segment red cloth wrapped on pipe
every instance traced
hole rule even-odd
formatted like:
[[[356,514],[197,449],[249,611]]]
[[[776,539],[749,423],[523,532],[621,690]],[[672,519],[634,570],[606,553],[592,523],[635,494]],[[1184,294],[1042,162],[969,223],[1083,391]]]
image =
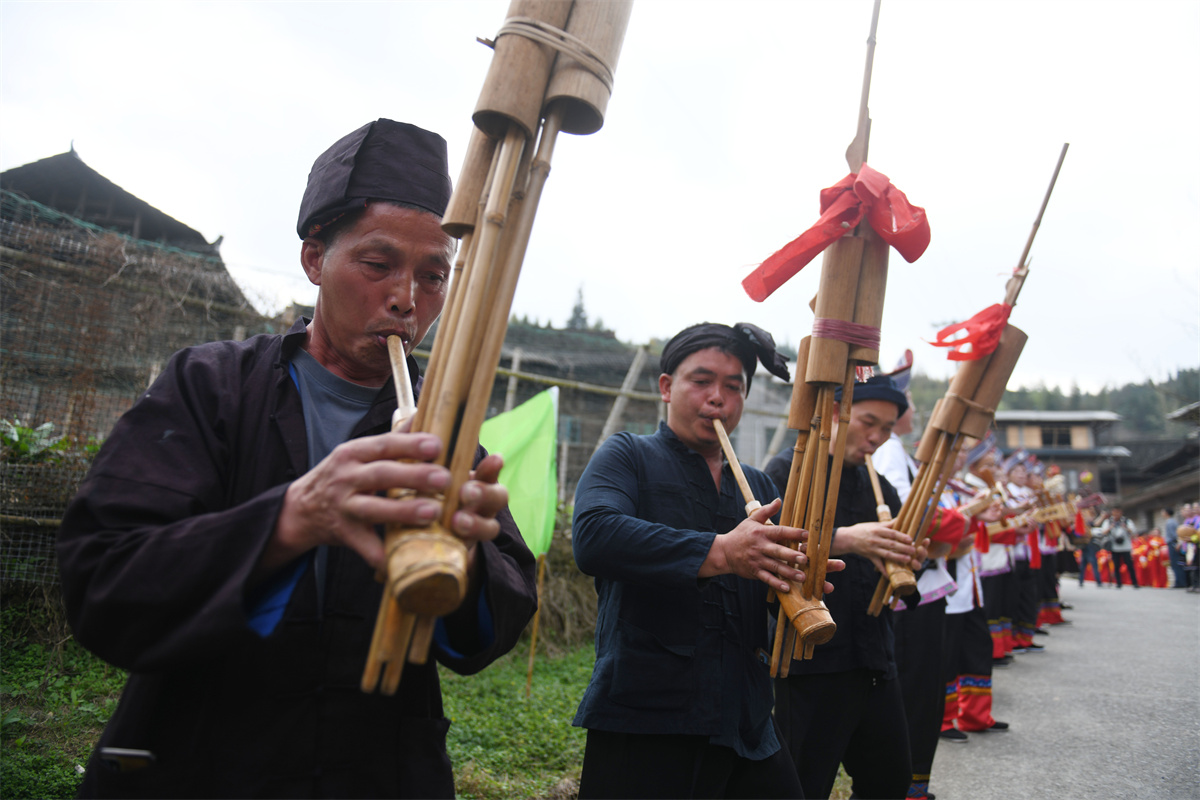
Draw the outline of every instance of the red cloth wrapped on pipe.
[[[996,349],[1012,309],[1008,304],[993,304],[964,322],[949,325],[939,331],[933,345],[950,348],[948,360],[975,360],[990,354]]]
[[[865,162],[858,173],[851,173],[836,184],[820,191],[821,216],[815,224],[766,260],[742,281],[744,289],[753,300],[762,302],[837,239],[853,230],[864,217],[879,236],[911,263],[923,254],[930,241],[930,230],[924,209],[910,204],[903,192],[893,186],[887,176],[871,168]]]

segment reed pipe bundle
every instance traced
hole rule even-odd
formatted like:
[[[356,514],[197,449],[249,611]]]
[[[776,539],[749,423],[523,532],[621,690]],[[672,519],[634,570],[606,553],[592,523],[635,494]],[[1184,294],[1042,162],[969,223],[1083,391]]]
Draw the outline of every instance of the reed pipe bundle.
[[[937,403],[916,454],[919,467],[909,494],[896,518],[895,529],[909,536],[917,547],[923,544],[965,437],[984,438],[1028,336],[1014,326],[1006,325],[995,351],[981,359],[965,361],[955,375],[945,396]],[[884,606],[915,588],[915,582],[906,591],[905,586],[912,577],[910,570],[905,577],[899,573],[881,577],[868,611],[877,616]]]
[[[469,584],[466,545],[450,532],[464,483],[470,478],[519,274],[559,132],[587,134],[600,129],[633,0],[513,0],[493,44],[495,54],[473,115],[474,127],[463,167],[443,221],[443,230],[461,240],[447,302],[411,430],[436,434],[446,445],[438,463],[448,467],[452,477],[444,495],[435,495],[442,505],[441,517],[427,528],[388,531],[384,594],[361,689],[392,694],[397,690],[405,661],[425,663],[437,617],[450,613],[463,601]]]
[[[823,253],[820,283],[812,305],[815,317],[812,335],[804,340],[798,360],[788,425],[798,433],[785,493],[781,524],[808,530],[806,580],[783,595],[770,664],[771,676],[787,676],[792,658],[811,659],[815,646],[831,639],[837,628],[822,600],[828,558],[830,553],[856,369],[878,362],[878,339],[886,285],[889,249],[864,219],[853,232],[834,241]],[[879,8],[877,0],[872,17],[856,134],[846,153],[851,172],[859,173],[868,155],[870,123],[868,103]],[[837,419],[837,441],[832,441],[835,415]],[[835,399],[838,387],[842,390],[841,403]]]

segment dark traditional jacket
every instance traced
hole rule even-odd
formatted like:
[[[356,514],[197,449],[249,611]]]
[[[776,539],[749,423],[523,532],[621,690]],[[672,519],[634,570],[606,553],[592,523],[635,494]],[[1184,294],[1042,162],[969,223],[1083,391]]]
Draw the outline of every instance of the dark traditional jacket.
[[[164,797],[453,796],[453,779],[444,743],[447,729],[435,664],[407,665],[396,696],[366,695],[358,688],[382,591],[366,564],[350,549],[329,548],[326,580],[319,593],[310,558],[277,627],[264,638],[247,627],[248,609],[256,600],[248,577],[273,531],[289,482],[308,469],[305,426],[298,392],[286,364],[304,339],[303,320],[286,335],[208,344],[177,352],[160,377],[115,427],[65,516],[57,546],[68,613],[79,642],[102,658],[132,672],[121,701],[88,766],[81,795]],[[494,624],[491,639],[475,630],[451,632],[452,641],[475,641],[478,650],[461,656],[435,647],[435,658],[458,673],[473,674],[512,647],[535,608],[534,560],[505,510],[498,539],[479,546],[485,598]],[[354,432],[355,437],[388,431],[396,393],[390,381]],[[101,747],[149,750],[156,760],[142,769],[121,771],[99,756]]]
[[[651,436],[616,433],[595,453],[577,487],[572,535],[575,558],[582,571],[594,577],[599,599],[594,672],[574,721],[577,726],[624,733],[704,735],[744,757],[761,760],[780,749],[770,718],[773,701],[771,684],[761,655],[768,648],[766,584],[730,575],[701,579],[696,576],[717,534],[730,531],[747,517],[729,465],[725,464],[719,492],[704,458],[686,447],[664,423],[657,433]],[[767,504],[779,494],[768,478],[756,469],[745,468],[755,497]]]
[[[891,609],[885,608],[877,618],[866,612],[881,576],[869,559],[853,554],[835,556],[845,561],[846,567],[843,571],[827,573],[827,578],[835,590],[823,597],[838,628],[830,641],[815,648],[813,660],[792,660],[788,675],[840,672],[863,667],[878,672],[885,678],[895,678],[897,674],[894,653],[894,639]],[[875,500],[866,465],[845,467],[842,473],[834,522],[835,528],[878,519]],[[766,472],[773,480],[786,482],[792,453],[787,451],[768,462]],[[879,476],[884,498],[894,517],[899,511],[902,501],[885,477]]]

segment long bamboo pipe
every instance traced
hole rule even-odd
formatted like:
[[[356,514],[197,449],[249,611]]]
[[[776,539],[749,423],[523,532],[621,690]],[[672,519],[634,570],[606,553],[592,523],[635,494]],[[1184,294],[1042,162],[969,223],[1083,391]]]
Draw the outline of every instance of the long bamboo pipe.
[[[461,601],[467,589],[465,544],[450,533],[452,518],[460,506],[461,488],[469,478],[511,303],[558,131],[589,133],[601,127],[631,3],[596,0],[514,0],[494,45],[496,53],[472,120],[479,131],[473,134],[460,180],[443,221],[444,230],[462,240],[446,312],[430,361],[430,373],[412,429],[436,434],[447,445],[437,462],[451,469],[451,482],[443,496],[440,520],[425,529],[407,529],[388,539],[387,584],[363,678],[363,691],[374,691],[381,664],[386,664],[381,690],[390,695],[397,689],[405,660],[423,664],[427,657],[436,618],[452,611]]]
[[[793,627],[802,638],[820,644],[828,641],[836,631],[836,624],[818,612],[825,607],[819,600],[806,599],[800,592],[800,586],[789,581],[790,591],[778,595],[781,607],[781,616],[790,621]],[[747,517],[762,506],[753,493],[722,422],[714,418],[713,423],[723,450],[744,500]],[[764,524],[769,525],[775,524],[768,519]]]

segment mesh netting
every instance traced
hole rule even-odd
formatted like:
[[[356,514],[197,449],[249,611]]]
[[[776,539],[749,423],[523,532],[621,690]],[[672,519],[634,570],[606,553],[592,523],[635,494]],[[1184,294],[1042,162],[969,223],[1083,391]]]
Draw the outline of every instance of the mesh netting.
[[[0,578],[54,581],[53,540],[61,514],[86,470],[87,446],[105,438],[117,419],[150,383],[173,352],[185,346],[273,331],[275,327],[250,306],[216,254],[191,252],[139,240],[80,221],[4,190],[0,203],[0,417],[26,430],[51,422],[54,436],[66,438],[60,447],[40,457],[6,446],[0,514]]]

